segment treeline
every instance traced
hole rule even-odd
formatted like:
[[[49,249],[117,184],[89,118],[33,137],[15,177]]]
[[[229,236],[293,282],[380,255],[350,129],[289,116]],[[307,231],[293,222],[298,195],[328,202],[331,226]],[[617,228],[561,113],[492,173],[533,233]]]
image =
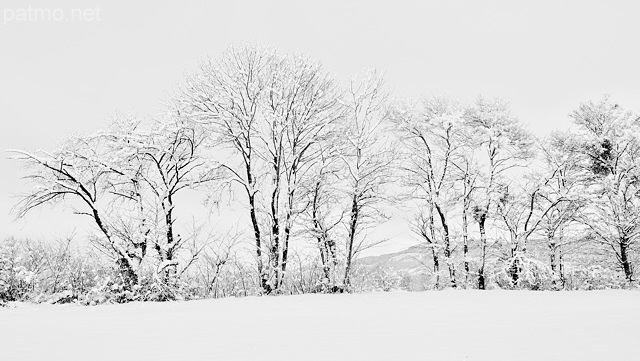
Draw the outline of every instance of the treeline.
[[[380,74],[371,70],[342,86],[317,63],[299,55],[284,55],[266,48],[234,47],[215,59],[203,63],[166,102],[163,114],[151,120],[128,116],[115,116],[110,127],[94,134],[69,138],[54,153],[12,151],[14,158],[26,165],[32,188],[15,207],[20,217],[41,206],[64,203],[77,214],[91,219],[97,232],[90,239],[94,258],[77,253],[72,263],[82,265],[92,260],[93,284],[85,289],[67,285],[68,296],[76,300],[99,288],[105,299],[115,300],[213,297],[211,288],[226,285],[225,295],[350,291],[376,288],[376,283],[416,276],[408,274],[367,278],[374,270],[356,267],[359,252],[383,240],[371,235],[376,226],[390,218],[393,209],[412,215],[411,228],[429,256],[421,289],[449,287],[558,289],[582,287],[573,281],[568,287],[567,275],[583,270],[580,282],[587,285],[594,266],[599,267],[597,284],[607,287],[628,287],[636,282],[634,267],[638,259],[639,118],[607,98],[582,104],[571,114],[577,130],[537,139],[525,130],[503,100],[479,97],[472,105],[441,97],[426,98],[416,103],[392,101]],[[246,227],[234,233],[229,231],[203,232],[209,224],[199,224],[188,230],[175,221],[181,195],[188,190],[198,190],[224,214],[224,208],[241,206]],[[61,252],[72,258],[64,249],[7,240],[2,246],[0,293],[4,299],[20,299],[18,291],[7,292],[17,281],[16,260],[5,254],[21,251],[22,270],[33,277],[37,272],[23,260],[35,257],[54,258]],[[314,245],[314,254],[297,255],[295,245]],[[249,246],[252,261],[240,256],[238,245]],[[59,294],[57,287],[47,286],[43,292]],[[48,279],[58,273],[50,266]]]

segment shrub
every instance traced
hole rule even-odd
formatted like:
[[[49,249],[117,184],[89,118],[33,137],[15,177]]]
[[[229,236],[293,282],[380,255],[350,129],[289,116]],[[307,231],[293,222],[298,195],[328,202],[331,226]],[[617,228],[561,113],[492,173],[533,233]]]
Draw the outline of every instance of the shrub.
[[[569,290],[592,290],[615,289],[625,289],[630,287],[629,283],[622,272],[614,270],[598,265],[591,265],[593,266],[581,267],[570,267],[565,274],[565,288]]]

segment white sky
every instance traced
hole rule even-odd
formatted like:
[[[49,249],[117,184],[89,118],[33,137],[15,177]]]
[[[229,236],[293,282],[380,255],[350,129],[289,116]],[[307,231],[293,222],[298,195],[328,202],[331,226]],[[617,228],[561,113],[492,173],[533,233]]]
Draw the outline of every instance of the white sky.
[[[282,50],[303,52],[320,61],[343,80],[368,67],[384,69],[388,83],[398,96],[446,94],[464,101],[472,99],[478,94],[503,97],[511,102],[514,113],[536,134],[543,135],[551,129],[568,127],[568,113],[582,101],[609,93],[623,106],[640,112],[640,52],[638,48],[640,3],[632,1],[353,1],[323,0],[312,4],[299,1],[174,1],[5,1],[0,4],[0,98],[0,148],[51,149],[66,135],[73,132],[90,132],[104,125],[107,116],[116,111],[134,111],[140,114],[154,113],[161,99],[207,55],[214,56],[232,43],[249,42],[272,45]],[[26,190],[20,166],[3,155],[0,159],[0,238],[10,235],[37,237],[63,236],[87,224],[81,219],[45,209],[17,222],[9,212],[15,200],[13,196]],[[68,16],[74,8],[99,9],[99,22],[11,21],[8,17],[29,6],[52,10],[59,8]]]

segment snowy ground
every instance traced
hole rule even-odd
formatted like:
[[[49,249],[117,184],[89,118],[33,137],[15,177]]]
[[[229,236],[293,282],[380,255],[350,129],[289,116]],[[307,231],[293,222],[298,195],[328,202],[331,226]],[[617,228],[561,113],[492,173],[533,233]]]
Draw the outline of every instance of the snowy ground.
[[[553,292],[465,291],[444,291],[439,292],[405,293],[401,292],[345,295],[312,295],[230,299],[167,303],[139,303],[90,307],[67,305],[62,306],[21,304],[9,309],[0,309],[0,360],[353,360],[518,360],[640,360],[640,291]]]

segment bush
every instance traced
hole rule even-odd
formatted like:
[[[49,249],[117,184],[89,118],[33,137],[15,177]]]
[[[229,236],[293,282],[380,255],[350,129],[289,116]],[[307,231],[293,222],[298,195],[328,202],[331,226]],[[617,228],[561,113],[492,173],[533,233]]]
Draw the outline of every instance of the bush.
[[[199,258],[190,271],[167,280],[159,280],[154,273],[155,267],[151,258],[140,266],[138,283],[132,287],[123,278],[115,264],[90,252],[81,252],[74,248],[69,240],[52,243],[21,241],[10,238],[0,242],[0,307],[11,301],[45,302],[54,304],[73,303],[91,305],[137,301],[165,301],[260,295],[261,291],[254,264],[243,263],[234,258],[216,259]],[[487,268],[489,277],[488,288],[547,290],[559,289],[576,290],[624,289],[632,287],[620,271],[597,265],[579,266],[586,262],[565,263],[565,274],[562,280],[546,264],[527,254],[504,260],[497,259]],[[428,270],[399,271],[389,267],[360,265],[356,263],[352,270],[350,292],[389,291],[395,290],[418,291],[433,289],[436,275]],[[335,270],[333,283],[326,282],[324,273],[318,259],[312,256],[304,257],[296,254],[291,257],[281,294],[322,293],[342,292],[346,289],[339,283],[342,272]],[[446,287],[445,281],[449,277],[443,269],[439,276],[441,286]],[[513,271],[517,271],[517,282],[513,282]],[[469,283],[475,283],[475,276],[471,276]]]
[[[558,281],[558,276],[554,274],[549,265],[532,258],[521,255],[518,255],[508,260],[496,273],[493,277],[495,284],[502,289],[517,289],[540,290],[549,290],[554,289],[554,280]],[[517,276],[517,280],[514,284],[514,272]]]
[[[28,293],[33,289],[33,283],[34,273],[28,269],[23,264],[23,255],[18,243],[15,239],[11,238],[0,242],[0,301],[4,302],[9,301],[18,301],[25,300]]]
[[[599,265],[592,265],[594,266],[582,267],[573,267],[569,268],[565,275],[565,288],[568,290],[592,290],[615,289],[626,289],[630,287],[629,283],[622,272],[603,267]]]

